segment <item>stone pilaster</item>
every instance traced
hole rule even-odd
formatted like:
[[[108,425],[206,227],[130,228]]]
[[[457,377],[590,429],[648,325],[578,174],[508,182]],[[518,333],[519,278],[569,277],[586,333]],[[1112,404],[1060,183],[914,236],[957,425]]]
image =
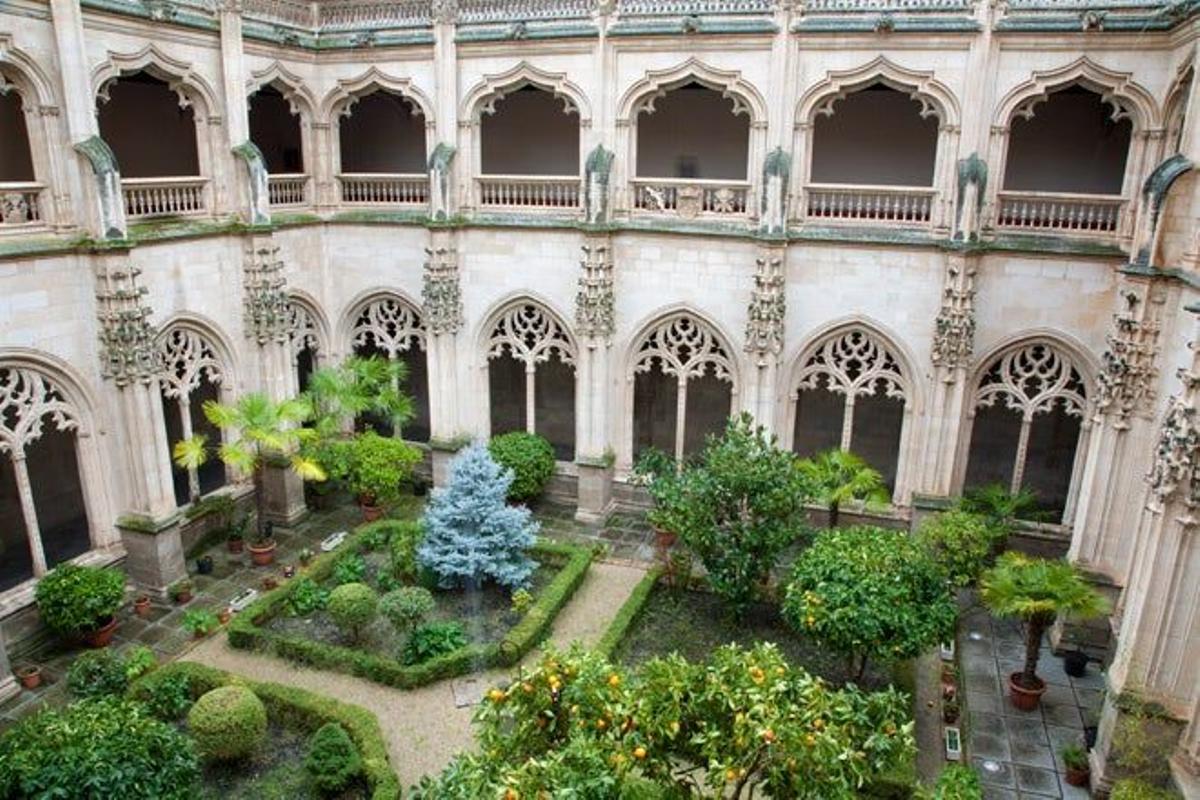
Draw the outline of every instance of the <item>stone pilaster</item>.
[[[128,263],[125,252],[96,255],[95,272],[101,371],[115,395],[119,423],[114,429],[122,439],[127,460],[125,493],[128,511],[116,522],[127,554],[126,570],[131,580],[147,591],[165,595],[166,587],[186,574],[174,493],[159,379],[160,362],[154,340],[155,332],[148,320],[152,312],[146,302],[147,290],[138,283],[140,271]]]
[[[0,703],[19,693],[20,689],[11,667],[8,657],[2,628],[0,628]]]
[[[431,438],[434,485],[442,485],[448,476],[448,464],[464,438],[461,432],[459,389],[462,384],[459,379],[458,334],[464,322],[456,238],[453,231],[435,229],[430,231],[430,246],[426,248],[427,259],[425,263],[423,283],[423,311],[426,336],[429,382]]]
[[[745,335],[745,351],[749,358],[750,371],[744,408],[752,413],[758,422],[772,432],[776,431],[775,416],[778,379],[783,342],[786,310],[784,273],[786,262],[786,247],[782,244],[762,244],[756,256],[754,285],[748,308],[748,318]]]
[[[1182,387],[1170,400],[1157,434],[1145,503],[1138,520],[1132,566],[1124,593],[1116,653],[1108,674],[1108,687],[1097,746],[1092,754],[1094,785],[1105,789],[1119,773],[1121,719],[1129,717],[1128,698],[1159,704],[1175,720],[1190,720],[1195,711],[1197,684],[1195,665],[1200,663],[1200,607],[1195,602],[1196,587],[1200,585],[1200,411],[1200,330],[1193,338],[1191,363],[1178,372]],[[1172,728],[1156,723],[1149,727],[1165,729],[1158,734],[1177,739],[1180,725]],[[1185,738],[1181,758],[1186,764],[1190,758]]]
[[[969,401],[968,371],[974,354],[976,256],[960,253],[948,253],[940,309],[934,323],[934,334],[931,355],[935,376],[929,414],[929,427],[925,451],[921,456],[923,471],[919,486],[923,493],[935,496],[948,496],[953,490],[954,470],[966,405]]]
[[[588,234],[582,247],[583,255],[576,299],[576,328],[581,344],[576,366],[576,432],[578,479],[577,520],[601,525],[611,512],[613,504],[613,465],[608,420],[611,380],[611,339],[615,329],[615,273],[611,237],[607,234]]]

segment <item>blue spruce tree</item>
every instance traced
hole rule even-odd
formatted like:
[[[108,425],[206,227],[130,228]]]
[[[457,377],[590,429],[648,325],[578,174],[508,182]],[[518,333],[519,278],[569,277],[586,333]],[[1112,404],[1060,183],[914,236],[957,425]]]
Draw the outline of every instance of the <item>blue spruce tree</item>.
[[[452,462],[449,486],[433,492],[424,517],[425,536],[417,552],[418,563],[437,575],[441,586],[447,588],[462,585],[476,585],[489,578],[511,590],[526,584],[537,565],[526,553],[534,543],[539,527],[527,508],[506,505],[506,495],[514,476],[510,469],[502,469],[492,458],[485,447],[477,443],[463,450]]]

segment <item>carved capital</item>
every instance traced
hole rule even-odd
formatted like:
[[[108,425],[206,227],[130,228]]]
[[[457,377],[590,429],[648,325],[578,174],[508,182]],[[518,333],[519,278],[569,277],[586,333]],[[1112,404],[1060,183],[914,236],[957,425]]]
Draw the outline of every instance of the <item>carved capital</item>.
[[[936,318],[932,349],[932,362],[936,366],[952,369],[968,367],[972,359],[974,350],[975,318],[975,266],[965,259],[951,258],[948,263],[947,272],[943,287],[941,308]]]
[[[427,259],[425,263],[423,290],[423,299],[426,329],[434,335],[458,333],[464,322],[457,253],[454,247],[434,241],[434,245],[426,249]]]
[[[745,351],[757,356],[761,366],[769,355],[778,355],[783,350],[784,325],[786,306],[784,287],[784,250],[780,248],[764,248],[756,259],[755,283],[748,309]]]
[[[155,331],[149,320],[152,310],[146,301],[148,290],[139,284],[140,270],[130,265],[113,263],[102,260],[96,270],[96,287],[98,327],[102,376],[121,388],[137,382],[147,384],[153,381],[159,369]]]
[[[576,324],[579,335],[585,339],[602,339],[606,342],[610,340],[615,330],[615,290],[614,267],[609,237],[589,237],[582,247],[583,255],[576,299]]]
[[[279,247],[269,240],[252,241],[245,254],[244,267],[244,303],[246,336],[256,341],[260,346],[272,342],[288,343],[292,335],[292,318],[283,262],[279,256]]]
[[[1161,290],[1151,286],[1125,290],[1120,297],[1124,308],[1114,316],[1113,330],[1107,337],[1108,346],[1102,357],[1102,367],[1097,377],[1098,392],[1097,409],[1100,413],[1114,416],[1119,426],[1123,427],[1130,414],[1148,411],[1154,399],[1154,383],[1158,373],[1156,361],[1160,328],[1160,317],[1165,298]]]
[[[1200,398],[1200,352],[1197,348],[1197,340],[1188,344],[1193,353],[1191,366],[1179,369],[1178,375],[1182,384],[1181,391],[1170,399],[1167,410],[1159,429],[1153,464],[1149,474],[1151,508],[1158,511],[1177,498],[1186,505],[1187,513],[1183,518],[1194,524],[1198,521],[1193,511],[1200,506],[1200,415],[1196,409]]]

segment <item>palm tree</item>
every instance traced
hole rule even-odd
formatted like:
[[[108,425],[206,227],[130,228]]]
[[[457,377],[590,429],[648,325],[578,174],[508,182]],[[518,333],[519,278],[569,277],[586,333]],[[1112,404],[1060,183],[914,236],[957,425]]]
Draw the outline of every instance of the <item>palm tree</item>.
[[[802,476],[809,482],[816,496],[827,505],[829,514],[829,528],[837,528],[840,508],[843,503],[854,500],[886,503],[889,498],[881,474],[870,466],[860,457],[848,451],[833,449],[818,454],[811,458],[800,461],[798,465]]]
[[[354,357],[346,358],[340,365],[320,369],[312,375],[304,396],[312,406],[315,427],[322,436],[337,436],[357,417],[367,414],[387,419],[396,432],[414,416],[414,407],[412,398],[400,390],[408,376],[405,362],[377,357]]]
[[[1015,521],[1019,519],[1039,521],[1050,516],[1039,508],[1038,497],[1035,491],[1023,487],[1013,492],[999,482],[967,489],[958,505],[964,511],[984,517],[990,525],[1002,530],[1007,534],[1012,531]]]
[[[267,464],[280,458],[286,458],[292,471],[305,480],[324,480],[326,474],[317,463],[299,453],[299,446],[315,433],[299,426],[311,416],[310,403],[301,399],[291,399],[275,402],[262,393],[250,393],[231,405],[208,401],[203,404],[203,412],[210,423],[231,434],[219,447],[218,456],[223,462],[253,476],[256,493],[256,529],[260,540],[265,537],[263,473]],[[176,443],[173,453],[175,462],[186,469],[198,469],[209,457],[205,435],[198,435]]]
[[[1025,626],[1025,658],[1023,670],[1010,677],[1015,702],[1030,711],[1035,706],[1046,684],[1036,675],[1042,637],[1060,614],[1086,620],[1107,613],[1108,602],[1091,587],[1073,566],[1065,561],[1033,558],[1013,550],[1003,554],[994,566],[980,577],[980,594],[985,605],[997,616],[1021,619]],[[1030,705],[1022,706],[1018,701],[1017,686],[1033,697]]]

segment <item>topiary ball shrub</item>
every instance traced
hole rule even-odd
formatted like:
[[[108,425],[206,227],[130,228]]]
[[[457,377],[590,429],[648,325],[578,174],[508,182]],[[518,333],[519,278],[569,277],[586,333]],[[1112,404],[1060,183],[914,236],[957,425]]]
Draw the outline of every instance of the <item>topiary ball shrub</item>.
[[[100,568],[64,563],[54,568],[39,581],[34,592],[41,620],[55,632],[65,636],[76,636],[87,633],[105,625],[113,616],[123,601],[125,580],[122,573],[112,568]]]
[[[345,583],[336,588],[330,593],[327,605],[327,610],[343,634],[354,640],[360,639],[362,630],[374,620],[377,614],[378,596],[374,589],[363,583]]]
[[[516,502],[527,502],[540,496],[554,471],[555,457],[553,448],[547,439],[539,435],[517,430],[495,437],[488,443],[488,450],[494,460],[501,466],[512,470],[514,477],[507,494],[508,500]]]
[[[324,793],[333,794],[344,792],[362,774],[363,766],[361,756],[350,737],[341,725],[331,722],[320,727],[309,740],[309,749],[304,763],[316,786]]]
[[[408,665],[419,664],[437,657],[448,654],[467,646],[468,642],[463,625],[458,622],[442,622],[422,625],[411,634],[406,642],[403,652],[403,664]]]
[[[223,686],[202,695],[192,707],[187,716],[188,729],[195,741],[202,756],[207,759],[217,761],[235,760],[249,755],[257,749],[266,738],[267,716],[264,704],[250,689],[240,686]]]
[[[67,684],[72,696],[82,699],[119,695],[125,693],[128,683],[125,660],[106,649],[102,650],[84,652],[73,661],[67,672]]]
[[[998,542],[1005,537],[1003,529],[991,524],[982,516],[960,510],[951,510],[934,515],[922,523],[915,539],[944,570],[949,580],[956,586],[963,587],[975,582],[988,563]]]
[[[171,726],[154,719],[141,704],[115,698],[81,701],[62,709],[46,710],[21,720],[0,738],[0,798],[121,798],[125,800],[182,800],[193,795],[201,770],[191,741]]]
[[[436,606],[432,593],[423,587],[404,587],[388,593],[380,599],[379,609],[383,616],[400,632],[408,632],[415,628]]]

